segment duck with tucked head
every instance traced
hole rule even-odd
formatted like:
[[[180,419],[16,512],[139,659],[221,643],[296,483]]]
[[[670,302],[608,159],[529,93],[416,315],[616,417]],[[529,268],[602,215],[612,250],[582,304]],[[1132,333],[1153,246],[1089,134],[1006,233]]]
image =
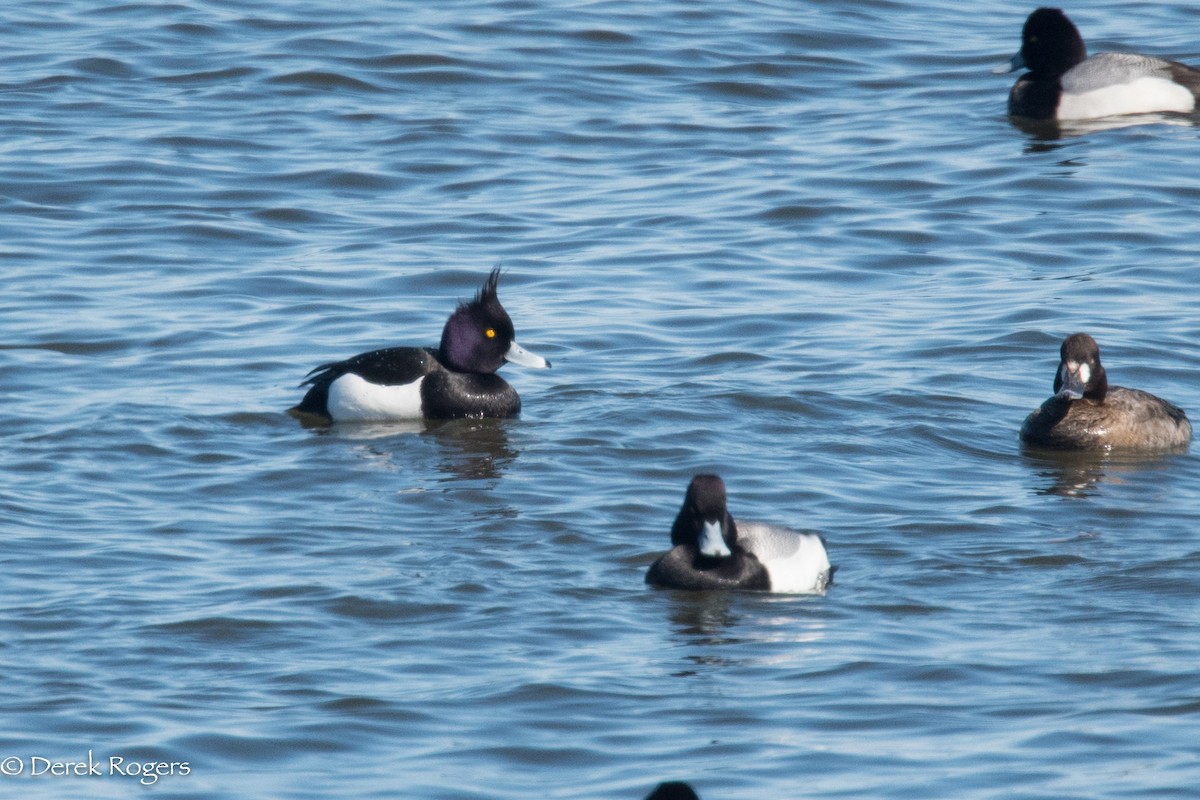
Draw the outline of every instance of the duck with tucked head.
[[[1076,333],[1066,338],[1060,347],[1060,364],[1054,380],[1054,394],[1024,420],[1019,437],[1026,444],[1065,449],[1091,449],[1112,448],[1150,450],[1172,450],[1185,448],[1191,439],[1192,427],[1184,411],[1175,405],[1144,391],[1109,385],[1097,343],[1087,333]]]
[[[746,589],[792,593],[821,593],[829,586],[835,568],[829,562],[824,542],[820,536],[760,522],[735,522],[727,508],[726,489],[723,480],[715,475],[697,475],[692,480],[671,531],[672,549],[655,561],[646,575],[646,583],[670,588],[695,590]]]
[[[302,385],[312,384],[300,403],[288,411],[295,417],[322,422],[473,418],[504,418],[518,416],[522,404],[516,391],[494,372],[507,361],[534,368],[549,368],[551,362],[520,347],[514,339],[514,325],[497,297],[499,267],[493,270],[473,301],[461,303],[445,323],[439,348],[397,347],[370,351],[339,362],[325,364],[314,369]]]
[[[997,74],[1027,68],[1010,91],[1008,109],[1010,115],[1032,119],[1085,120],[1120,115],[1157,112],[1190,112],[1196,109],[1200,86],[1200,70],[1178,62],[1145,55],[1103,52],[1087,57],[1085,44],[1075,25],[1060,9],[1043,7],[1031,12],[1023,27],[1021,48],[1008,64],[994,70]]]

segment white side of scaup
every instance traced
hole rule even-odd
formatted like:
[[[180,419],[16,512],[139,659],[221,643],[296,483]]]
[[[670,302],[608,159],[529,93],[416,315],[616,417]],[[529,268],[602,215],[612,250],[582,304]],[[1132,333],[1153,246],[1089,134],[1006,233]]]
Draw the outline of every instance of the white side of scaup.
[[[738,533],[738,543],[757,557],[767,570],[771,586],[771,591],[785,593],[806,593],[823,592],[829,584],[832,569],[824,544],[818,535],[798,532],[764,523],[740,521],[737,525]]]
[[[1122,84],[1110,85],[1082,92],[1071,91],[1068,72],[1063,79],[1063,91],[1058,104],[1056,116],[1061,120],[1080,120],[1122,115],[1169,111],[1189,112],[1195,109],[1195,96],[1186,87],[1167,79],[1149,76],[1144,76]]]
[[[408,384],[390,386],[371,383],[354,373],[345,373],[329,385],[327,404],[331,418],[340,421],[376,421],[422,417],[421,386],[424,376]]]

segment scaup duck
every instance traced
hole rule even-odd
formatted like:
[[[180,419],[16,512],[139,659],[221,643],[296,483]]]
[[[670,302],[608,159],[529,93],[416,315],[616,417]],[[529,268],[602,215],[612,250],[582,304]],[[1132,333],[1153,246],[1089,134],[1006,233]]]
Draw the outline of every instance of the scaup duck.
[[[1054,394],[1024,420],[1019,436],[1026,444],[1065,449],[1120,448],[1124,449],[1165,450],[1185,448],[1190,441],[1192,428],[1184,411],[1173,404],[1144,391],[1109,385],[1096,341],[1087,333],[1076,333],[1066,338],[1060,348],[1061,361],[1054,381]]]
[[[549,368],[551,362],[520,347],[514,339],[514,325],[497,297],[499,267],[493,270],[473,301],[461,303],[446,321],[438,350],[418,347],[394,347],[367,352],[342,361],[322,365],[314,369],[300,386],[312,384],[301,402],[289,410],[294,416],[329,422],[400,420],[404,419],[503,418],[518,416],[522,404],[516,391],[494,372],[507,361],[534,368]]]
[[[831,566],[821,536],[759,522],[736,523],[728,511],[725,484],[718,475],[697,475],[692,480],[671,531],[672,549],[655,561],[647,572],[646,583],[670,588],[695,590],[746,589],[793,593],[820,593],[830,584],[835,567]]]
[[[1021,48],[1008,64],[994,70],[997,74],[1024,68],[1030,70],[1019,78],[1010,91],[1008,109],[1009,115],[1033,119],[1084,120],[1120,115],[1157,112],[1190,112],[1195,110],[1200,89],[1200,71],[1181,63],[1147,55],[1101,52],[1088,58],[1084,42],[1076,27],[1060,9],[1043,7],[1031,12],[1023,27]]]

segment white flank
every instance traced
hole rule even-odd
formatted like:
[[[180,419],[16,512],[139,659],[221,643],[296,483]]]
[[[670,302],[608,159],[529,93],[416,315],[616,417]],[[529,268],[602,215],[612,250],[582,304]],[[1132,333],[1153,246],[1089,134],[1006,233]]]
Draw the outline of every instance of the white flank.
[[[370,383],[354,373],[347,373],[334,381],[329,388],[327,404],[331,418],[336,421],[384,421],[388,420],[422,418],[420,388],[425,376],[411,383],[402,385],[381,385]]]
[[[819,536],[762,523],[750,522],[738,522],[739,543],[758,558],[766,567],[773,592],[788,593],[819,593],[825,590],[829,581],[831,567],[825,547]]]
[[[1151,77],[1143,77],[1124,84],[1112,85],[1078,94],[1063,94],[1058,105],[1057,116],[1058,120],[1075,120],[1090,119],[1120,115],[1168,111],[1189,112],[1195,109],[1195,97],[1187,88],[1167,79]]]

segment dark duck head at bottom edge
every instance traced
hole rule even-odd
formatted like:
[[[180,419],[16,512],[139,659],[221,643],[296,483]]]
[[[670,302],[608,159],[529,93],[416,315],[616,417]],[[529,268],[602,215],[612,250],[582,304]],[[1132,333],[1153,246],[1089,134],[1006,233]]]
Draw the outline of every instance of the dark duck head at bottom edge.
[[[698,794],[688,783],[681,781],[667,781],[659,784],[646,796],[644,800],[700,800]]]

